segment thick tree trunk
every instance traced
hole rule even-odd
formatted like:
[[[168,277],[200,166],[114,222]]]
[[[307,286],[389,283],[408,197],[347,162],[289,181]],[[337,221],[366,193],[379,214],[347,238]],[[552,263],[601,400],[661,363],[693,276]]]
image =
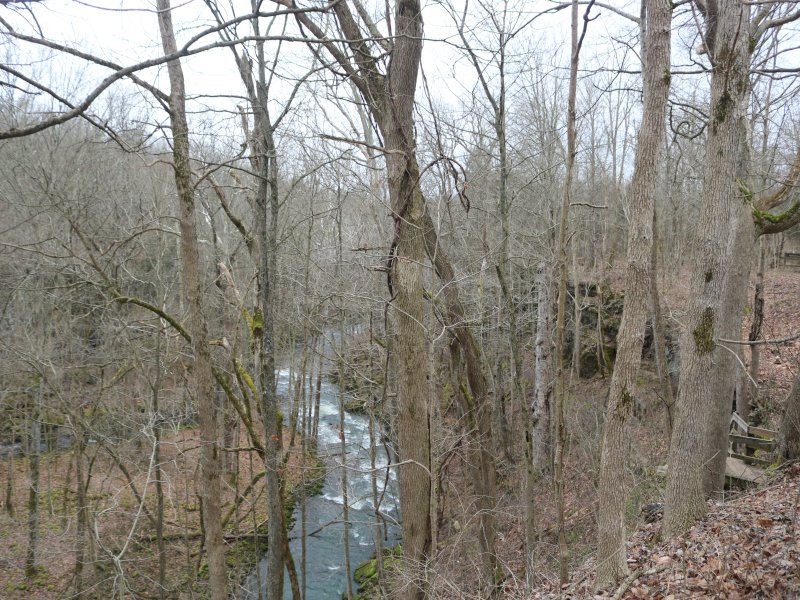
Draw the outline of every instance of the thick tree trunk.
[[[716,392],[713,408],[711,430],[707,439],[706,458],[703,474],[705,496],[721,494],[724,488],[730,418],[743,387],[742,383],[746,375],[738,359],[742,346],[725,346],[725,342],[718,342],[721,354],[711,376],[715,378],[714,388]],[[755,227],[749,210],[740,210],[730,249],[731,257],[721,301],[720,320],[716,330],[716,339],[738,340],[741,336],[744,310],[746,306],[755,236]],[[744,138],[741,143],[744,147],[748,142]]]
[[[180,208],[180,244],[182,263],[183,293],[188,311],[188,330],[191,337],[194,358],[193,381],[199,414],[201,451],[199,492],[202,499],[206,549],[208,558],[210,594],[214,600],[225,600],[227,596],[227,582],[221,526],[220,490],[220,469],[218,411],[215,401],[215,389],[205,316],[203,312],[203,288],[200,268],[189,147],[189,135],[185,106],[185,88],[182,69],[179,60],[168,63],[168,72],[171,90],[170,97],[170,118],[173,140],[173,167]],[[171,54],[177,51],[169,0],[158,0],[158,20],[164,54]]]
[[[653,236],[653,217],[657,187],[658,165],[665,128],[666,106],[669,90],[670,44],[671,24],[671,5],[669,0],[648,0],[647,5],[646,50],[643,120],[638,133],[632,187],[625,284],[625,302],[617,342],[618,351],[611,381],[606,414],[599,480],[597,584],[601,586],[616,582],[628,573],[625,546],[625,505],[629,490],[627,462],[630,454],[630,436],[626,428],[635,404],[636,385],[651,297],[651,271]]]
[[[421,266],[424,259],[424,248],[420,227],[423,213],[422,198],[416,189],[416,179],[404,182],[405,169],[390,169],[390,185],[394,210],[404,216],[398,223],[398,241],[392,270],[397,326],[397,377],[398,395],[396,420],[399,458],[401,463],[398,479],[403,519],[403,546],[408,575],[413,575],[415,569],[423,566],[430,549],[431,530],[430,515],[430,445],[427,400],[428,396],[424,317],[424,301]],[[424,585],[406,582],[404,597],[410,600],[423,597]],[[399,210],[406,197],[409,201],[404,212]]]
[[[422,265],[425,258],[423,231],[425,210],[423,197],[419,189],[419,169],[416,161],[413,122],[414,97],[421,53],[422,27],[421,7],[417,0],[398,0],[395,12],[396,35],[385,85],[385,96],[388,106],[381,107],[379,123],[387,150],[388,181],[391,205],[395,222],[395,247],[391,267],[392,292],[396,318],[397,344],[397,410],[396,419],[398,450],[400,463],[398,478],[402,512],[403,547],[406,578],[413,577],[416,581],[405,581],[398,596],[408,600],[423,598],[426,592],[422,577],[416,578],[417,569],[423,569],[430,550],[431,534],[430,509],[430,438],[429,433],[426,329],[424,325],[424,289],[422,279]]]
[[[681,372],[669,463],[663,531],[668,537],[682,532],[706,511],[706,485],[716,474],[704,478],[709,458],[718,451],[718,441],[715,429],[724,410],[723,403],[730,409],[730,397],[720,397],[715,374],[729,359],[728,352],[716,344],[725,317],[724,294],[728,291],[726,276],[732,267],[733,237],[742,214],[747,212],[737,182],[743,145],[742,125],[749,98],[747,34],[750,7],[735,0],[721,0],[708,6],[714,13],[706,16],[706,42],[714,64],[711,85],[711,112],[705,156],[703,202],[693,250],[694,267],[691,278],[686,327],[681,339]]]

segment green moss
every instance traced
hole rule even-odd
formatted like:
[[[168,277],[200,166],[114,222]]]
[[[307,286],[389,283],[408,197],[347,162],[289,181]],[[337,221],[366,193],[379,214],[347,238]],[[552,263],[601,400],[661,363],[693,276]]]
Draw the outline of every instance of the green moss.
[[[715,346],[714,339],[714,314],[711,308],[707,307],[702,315],[699,323],[693,332],[693,335],[698,355],[703,356],[712,352]]]
[[[740,193],[741,193],[745,203],[749,204],[753,204],[753,193],[742,180],[737,179],[737,183]]]
[[[782,213],[775,214],[768,211],[762,211],[754,208],[752,212],[755,223],[759,227],[763,227],[768,224],[777,225],[787,221],[795,216],[800,208],[800,201],[792,204],[791,207]]]
[[[466,382],[461,382],[459,385],[464,398],[467,405],[470,410],[474,408],[474,398]]]
[[[252,315],[247,309],[243,308],[242,311],[244,318],[247,323],[252,339],[259,339],[263,333],[264,323],[264,318],[263,313],[260,308],[256,307]]]
[[[717,127],[725,121],[729,115],[730,110],[732,109],[734,104],[729,92],[725,90],[717,102],[714,108],[714,116],[712,126],[713,133],[716,133]]]
[[[236,360],[236,367],[241,379],[245,382],[246,386],[250,389],[251,393],[256,394],[256,387],[253,379],[246,369]]]
[[[713,277],[713,273],[711,270],[707,270],[704,277],[705,282],[708,283],[712,281]]]
[[[354,579],[358,585],[358,594],[354,597],[358,600],[366,600],[372,598],[384,597],[379,593],[378,586],[378,580],[377,557],[373,557],[357,567],[354,573]],[[398,546],[383,549],[383,568],[385,573],[390,573],[399,569],[402,558],[402,546]]]
[[[377,559],[370,559],[357,568],[354,573],[354,578],[357,583],[363,584],[377,575]]]
[[[634,401],[633,397],[627,389],[623,389],[621,397],[620,408],[627,411],[633,406]]]

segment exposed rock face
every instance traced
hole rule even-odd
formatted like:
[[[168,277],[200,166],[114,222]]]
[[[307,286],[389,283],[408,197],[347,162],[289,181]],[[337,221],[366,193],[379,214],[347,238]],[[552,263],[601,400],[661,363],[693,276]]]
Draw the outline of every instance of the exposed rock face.
[[[578,286],[578,301],[582,305],[581,316],[581,349],[580,378],[589,378],[599,375],[604,376],[609,375],[613,367],[617,352],[616,340],[621,320],[624,301],[624,292],[612,292],[607,286],[581,282]],[[674,389],[677,389],[677,379],[679,370],[678,347],[673,330],[667,327],[665,332],[670,375]],[[653,359],[653,335],[651,323],[647,323],[643,348],[643,359]],[[571,321],[566,328],[564,356],[569,364],[573,355],[574,337]],[[574,313],[574,285],[570,283],[567,304],[567,314],[570,318]],[[601,325],[598,329],[598,318]]]

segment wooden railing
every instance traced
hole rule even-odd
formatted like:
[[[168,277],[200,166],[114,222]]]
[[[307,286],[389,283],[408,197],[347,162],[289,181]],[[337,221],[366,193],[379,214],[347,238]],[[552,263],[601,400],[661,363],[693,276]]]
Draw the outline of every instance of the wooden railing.
[[[784,252],[780,257],[780,266],[800,266],[800,252],[794,252],[790,251],[788,252]]]
[[[753,456],[754,451],[773,452],[776,448],[776,439],[777,435],[775,431],[750,425],[743,420],[737,413],[733,412],[731,419],[731,432],[729,436],[729,456],[740,460],[750,465],[764,466],[772,464],[774,459]],[[752,449],[753,453],[747,451]]]

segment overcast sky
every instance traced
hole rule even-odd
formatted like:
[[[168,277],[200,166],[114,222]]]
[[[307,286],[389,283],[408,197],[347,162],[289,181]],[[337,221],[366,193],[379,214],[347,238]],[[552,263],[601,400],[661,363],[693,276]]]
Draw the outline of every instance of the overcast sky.
[[[31,8],[45,36],[123,65],[127,65],[161,54],[161,49],[153,2],[146,0],[45,0]],[[475,84],[471,67],[458,63],[456,51],[440,40],[449,39],[455,41],[452,23],[437,1],[428,0],[423,11],[427,41],[424,48],[423,63],[428,79],[436,84],[436,92],[440,100],[451,102]],[[188,94],[241,94],[241,87],[229,50],[219,49],[184,60]],[[527,43],[522,40],[535,40],[538,48],[547,48],[548,59],[555,65],[565,66],[566,54],[562,50],[569,41],[568,10],[564,10],[555,16],[538,19],[528,26],[518,48]],[[602,17],[591,24],[586,43],[585,62],[604,61],[603,53],[608,51],[607,37],[631,30],[631,24],[605,10],[598,10]],[[212,22],[210,12],[202,0],[175,0],[173,4],[174,18],[179,44]],[[70,72],[81,71],[84,88],[109,72],[60,59],[50,61],[50,81],[59,87],[64,87],[63,79]],[[0,8],[0,14],[21,30],[34,31],[36,26],[29,13],[19,9]],[[531,15],[553,4],[547,0],[520,2],[523,12],[517,16],[518,23],[528,21]],[[304,46],[285,48],[287,60],[292,56],[308,55]],[[33,59],[30,48],[21,47],[16,57],[21,63]],[[246,14],[249,1],[231,0],[238,14]],[[619,5],[629,12],[636,13],[636,2],[624,2]],[[147,73],[148,80],[159,81],[156,69]],[[206,38],[202,43],[217,41],[214,35]],[[479,20],[475,24],[480,28],[487,23]],[[270,2],[264,2],[264,10],[270,10]],[[48,70],[43,64],[40,70]],[[479,39],[483,38],[479,28]]]

